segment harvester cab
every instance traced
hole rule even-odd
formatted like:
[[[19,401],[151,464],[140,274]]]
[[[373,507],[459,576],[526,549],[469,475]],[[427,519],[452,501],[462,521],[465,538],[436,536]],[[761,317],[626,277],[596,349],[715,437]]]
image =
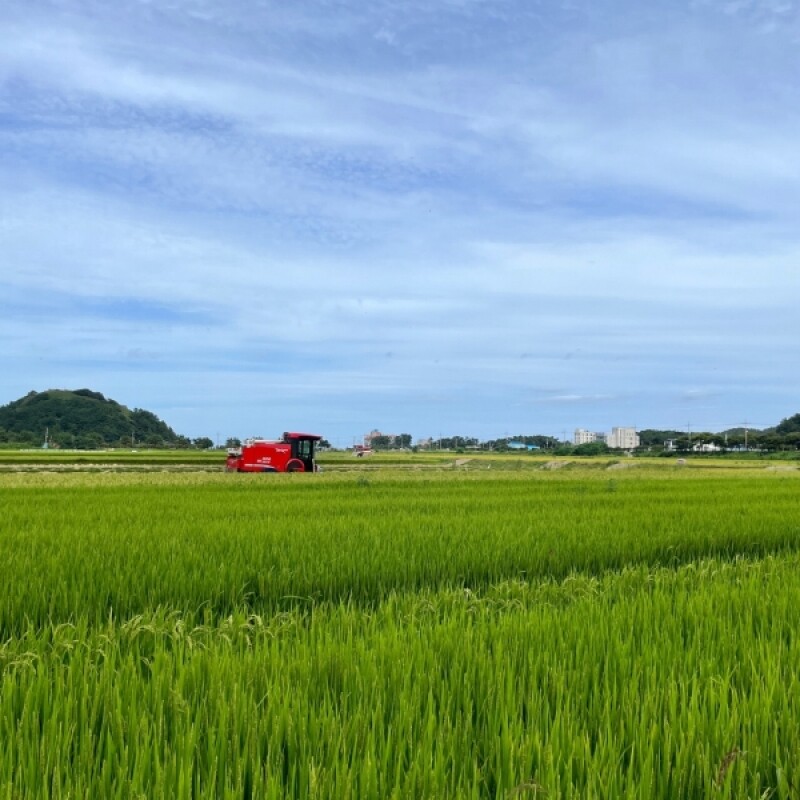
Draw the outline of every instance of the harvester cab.
[[[311,472],[316,471],[315,454],[315,446],[317,442],[321,440],[321,436],[310,434],[284,432],[283,437],[284,442],[289,442],[291,445],[291,454],[292,458],[303,463],[304,467],[304,471]]]

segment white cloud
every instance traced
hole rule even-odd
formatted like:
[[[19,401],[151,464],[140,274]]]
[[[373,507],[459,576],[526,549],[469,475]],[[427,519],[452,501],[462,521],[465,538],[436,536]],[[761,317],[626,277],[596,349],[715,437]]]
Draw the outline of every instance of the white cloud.
[[[4,241],[2,284],[9,297],[24,298],[28,323],[0,318],[0,335],[15,344],[4,357],[26,392],[34,381],[141,393],[200,424],[191,396],[208,397],[224,420],[227,381],[250,384],[260,396],[272,385],[294,402],[274,411],[334,417],[361,430],[389,414],[407,429],[436,427],[451,418],[487,434],[502,421],[572,427],[573,406],[668,416],[697,391],[720,417],[738,403],[785,415],[796,383],[793,348],[800,248],[795,217],[800,193],[796,91],[785,68],[794,58],[790,31],[775,31],[768,42],[752,31],[753,18],[795,20],[789,3],[636,7],[636,13],[585,6],[460,2],[399,7],[392,2],[229,5],[187,1],[172,4],[130,3],[111,12],[103,3],[14,3],[0,25],[6,46],[0,54],[1,108],[8,122],[0,133],[0,233]],[[180,372],[186,397],[166,398],[160,388],[164,371]]]

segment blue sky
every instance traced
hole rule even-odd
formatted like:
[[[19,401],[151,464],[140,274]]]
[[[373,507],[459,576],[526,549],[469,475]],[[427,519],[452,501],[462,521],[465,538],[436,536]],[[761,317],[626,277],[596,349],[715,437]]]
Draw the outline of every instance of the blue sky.
[[[373,428],[422,436],[567,432],[627,425],[721,430],[746,421],[760,428],[800,411],[800,58],[800,11],[794,0],[561,0],[303,1],[5,0],[0,18],[0,404],[44,388],[92,388],[127,405],[151,409],[182,434],[225,438],[310,428],[343,445]]]

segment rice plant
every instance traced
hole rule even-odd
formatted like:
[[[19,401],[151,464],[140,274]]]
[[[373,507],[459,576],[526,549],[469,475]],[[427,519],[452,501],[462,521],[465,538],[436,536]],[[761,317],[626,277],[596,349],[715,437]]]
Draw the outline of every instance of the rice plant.
[[[0,797],[553,798],[797,797],[798,789],[800,670],[800,484],[794,474],[648,472],[609,476],[577,470],[571,473],[398,475],[322,475],[310,480],[252,480],[210,475],[0,475]]]

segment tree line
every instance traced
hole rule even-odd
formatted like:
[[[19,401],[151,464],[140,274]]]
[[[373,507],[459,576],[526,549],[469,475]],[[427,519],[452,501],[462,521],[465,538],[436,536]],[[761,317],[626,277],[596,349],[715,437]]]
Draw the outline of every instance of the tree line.
[[[740,427],[721,432],[711,432],[669,429],[647,429],[639,431],[640,443],[639,451],[666,453],[694,452],[694,448],[709,445],[722,451],[751,451],[772,452],[800,450],[800,412],[781,421],[777,426],[761,430]],[[416,445],[414,449],[435,450],[485,450],[504,452],[520,449],[535,449],[555,455],[599,455],[613,451],[605,442],[599,441],[577,445],[546,435],[521,435],[484,440],[467,435],[430,438]]]

